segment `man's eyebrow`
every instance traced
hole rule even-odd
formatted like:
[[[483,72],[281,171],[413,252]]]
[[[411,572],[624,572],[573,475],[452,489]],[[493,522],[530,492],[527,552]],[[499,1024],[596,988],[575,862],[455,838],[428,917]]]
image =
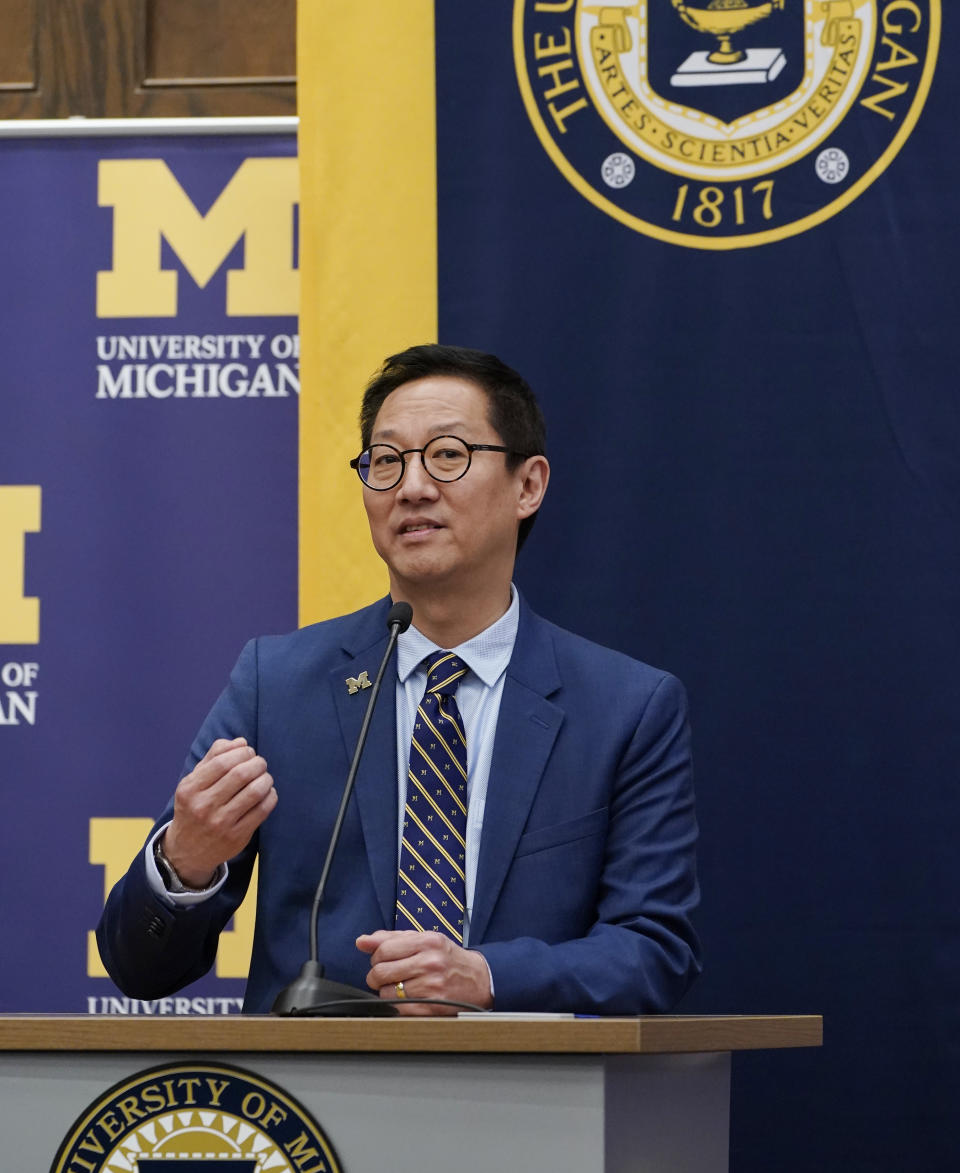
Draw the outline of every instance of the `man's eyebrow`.
[[[447,435],[459,435],[461,430],[467,427],[462,421],[455,420],[453,422],[435,425],[435,430],[431,430],[431,439],[438,436]],[[386,440],[396,438],[398,434],[395,428],[385,428],[383,429],[375,429],[371,436]]]

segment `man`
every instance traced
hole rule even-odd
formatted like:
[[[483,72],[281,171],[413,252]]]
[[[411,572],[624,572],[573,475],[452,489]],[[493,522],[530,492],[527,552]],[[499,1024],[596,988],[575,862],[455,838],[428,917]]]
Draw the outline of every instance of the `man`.
[[[97,934],[106,968],[122,990],[145,999],[165,995],[202,975],[213,962],[219,934],[242,898],[259,854],[258,911],[244,1010],[264,1013],[304,960],[312,899],[367,696],[347,683],[375,670],[385,650],[390,600],[412,605],[414,625],[399,639],[393,690],[386,687],[375,715],[319,918],[320,958],[330,979],[371,988],[383,997],[450,999],[503,1010],[544,1010],[626,1014],[668,1010],[699,970],[697,941],[688,918],[697,900],[689,739],[682,688],[671,676],[554,627],[531,612],[511,585],[516,551],[535,520],[549,479],[542,417],[527,383],[492,355],[450,347],[420,346],[389,358],[365,392],[361,414],[362,453],[355,461],[374,546],[388,567],[391,599],[289,635],[255,640],[245,647],[226,689],[200,731],[173,799],[137,860],[111,894]],[[404,1005],[406,1013],[436,1013],[440,1007]]]

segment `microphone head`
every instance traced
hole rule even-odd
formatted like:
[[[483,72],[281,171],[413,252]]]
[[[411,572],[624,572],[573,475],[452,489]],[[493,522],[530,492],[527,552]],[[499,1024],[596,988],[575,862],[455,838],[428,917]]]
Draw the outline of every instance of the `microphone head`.
[[[388,614],[387,625],[391,631],[396,627],[397,634],[401,634],[407,630],[412,622],[413,612],[411,604],[401,601],[393,604]]]

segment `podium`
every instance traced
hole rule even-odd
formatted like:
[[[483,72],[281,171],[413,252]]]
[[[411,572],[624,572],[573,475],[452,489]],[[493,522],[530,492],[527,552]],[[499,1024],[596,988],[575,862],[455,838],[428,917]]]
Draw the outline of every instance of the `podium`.
[[[217,1061],[239,1067],[281,1087],[313,1116],[331,1142],[343,1173],[508,1173],[721,1173],[728,1169],[730,1066],[735,1051],[820,1046],[823,1020],[818,1016],[664,1016],[582,1019],[491,1016],[483,1018],[301,1019],[258,1017],[91,1017],[0,1015],[0,1124],[6,1168],[46,1173],[76,1120],[113,1085],[166,1061]],[[313,1173],[302,1148],[288,1147],[288,1170]],[[201,1166],[169,1160],[168,1169]]]

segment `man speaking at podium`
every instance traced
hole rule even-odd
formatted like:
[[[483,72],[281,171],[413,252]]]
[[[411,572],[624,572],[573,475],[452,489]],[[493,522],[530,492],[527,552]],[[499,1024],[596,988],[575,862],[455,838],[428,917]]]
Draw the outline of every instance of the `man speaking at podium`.
[[[542,415],[525,380],[491,354],[430,344],[390,357],[365,391],[361,413],[362,452],[354,461],[375,548],[388,567],[391,597],[350,615],[248,644],[196,740],[173,799],[142,851],[108,899],[97,937],[110,977],[131,997],[163,997],[200,977],[213,964],[219,934],[245,895],[254,861],[259,856],[258,909],[244,1011],[262,1014],[295,975],[306,953],[312,899],[366,705],[366,684],[384,655],[391,599],[412,605],[413,623],[400,637],[372,723],[316,926],[326,977],[399,999],[448,999],[501,1010],[631,1014],[669,1010],[699,970],[698,943],[688,918],[697,900],[694,852],[696,834],[684,690],[670,675],[559,629],[533,613],[511,584],[515,558],[543,500],[549,475]],[[406,1013],[451,1012],[445,1006],[400,1003]]]

